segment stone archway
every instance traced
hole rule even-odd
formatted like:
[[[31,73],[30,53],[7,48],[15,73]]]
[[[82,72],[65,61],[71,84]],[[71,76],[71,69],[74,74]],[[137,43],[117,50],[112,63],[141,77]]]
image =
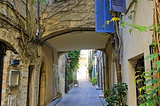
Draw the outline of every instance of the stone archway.
[[[46,82],[46,69],[45,64],[46,63],[42,62],[40,70],[39,83],[39,93],[38,106],[45,106],[45,96]]]

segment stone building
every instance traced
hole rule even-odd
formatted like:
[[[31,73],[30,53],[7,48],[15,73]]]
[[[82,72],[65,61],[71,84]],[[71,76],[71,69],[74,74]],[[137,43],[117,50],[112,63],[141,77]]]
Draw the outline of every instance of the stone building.
[[[76,1],[74,0],[57,2],[58,1],[52,1],[47,5],[43,2],[39,5],[40,7],[38,10],[37,2],[33,2],[30,0],[0,0],[0,44],[1,48],[0,53],[3,54],[0,58],[1,60],[0,66],[1,71],[3,70],[2,90],[1,101],[1,105],[10,106],[26,106],[43,106],[49,103],[54,99],[57,98],[57,94],[60,90],[63,91],[63,87],[59,89],[58,80],[58,73],[63,80],[63,70],[57,66],[64,66],[59,64],[64,60],[58,62],[59,56],[71,50],[80,49],[103,48],[105,41],[106,43],[107,38],[104,39],[94,32],[94,1],[90,0],[88,1],[84,0],[80,0]],[[57,35],[65,35],[63,37]],[[77,43],[70,41],[78,41]],[[93,39],[90,39],[92,35]],[[40,9],[39,13],[37,11]],[[64,94],[64,92],[61,93]]]
[[[97,11],[94,7],[98,4],[93,0],[46,0],[50,3],[42,2],[38,7],[37,2],[32,2],[32,0],[0,0],[0,65],[0,71],[3,72],[2,86],[1,105],[4,106],[42,106],[46,105],[56,98],[58,92],[64,93],[64,59],[63,54],[69,51],[79,49],[96,49],[103,52],[98,59],[101,64],[98,64],[100,72],[102,72],[103,80],[103,84],[100,80],[100,86],[103,86],[103,90],[111,87],[117,82],[116,67],[114,59],[115,55],[115,41],[113,27],[109,27],[111,31],[104,33],[96,33],[95,30],[98,22],[95,20],[97,16]],[[136,88],[134,84],[135,68],[137,61],[150,54],[149,50],[149,46],[152,41],[150,32],[144,32],[142,33],[134,29],[131,34],[126,32],[130,27],[126,26],[126,28],[119,28],[123,44],[122,45],[120,60],[122,73],[122,81],[127,83],[129,88],[126,103],[131,106],[137,106]],[[120,20],[130,23],[148,26],[153,24],[153,1],[138,1],[134,5],[131,0],[126,0],[126,13],[120,13]],[[102,27],[106,21],[112,19],[110,14],[100,25],[99,30],[109,28],[106,26]],[[132,21],[128,19],[131,10],[135,10]],[[146,61],[144,63],[145,68],[150,68],[150,62]],[[100,0],[102,4],[107,1]],[[105,4],[102,6],[107,10]],[[58,83],[60,78],[62,82]]]
[[[52,101],[56,97],[57,93],[57,88],[55,87],[57,84],[57,80],[56,76],[58,71],[58,53],[51,47],[44,43],[40,42],[40,36],[37,31],[38,27],[38,21],[37,8],[36,4],[28,0],[2,0],[0,3],[0,41],[1,47],[0,49],[4,51],[4,59],[1,54],[1,72],[3,69],[3,78],[1,86],[2,86],[1,105],[4,106],[36,106],[45,105]],[[2,49],[5,48],[5,50]]]
[[[136,91],[136,87],[141,87],[134,84],[133,84],[136,75],[135,72],[137,69],[137,67],[145,67],[145,70],[142,71],[152,70],[151,69],[151,65],[149,60],[143,61],[144,59],[145,58],[152,53],[153,47],[151,50],[150,45],[153,42],[152,37],[152,32],[150,31],[145,32],[141,32],[137,30],[134,30],[130,33],[126,33],[129,28],[131,27],[125,27],[127,28],[123,28],[121,33],[122,37],[122,42],[123,42],[121,54],[122,73],[123,81],[127,83],[129,88],[128,89],[128,97],[127,101],[128,105],[137,105],[139,101],[138,102],[137,98],[139,95],[137,89]],[[144,1],[146,2],[138,1],[132,5],[131,2],[132,2],[131,0],[127,0],[126,3],[127,11],[123,17],[122,15],[122,20],[125,22],[132,23],[138,25],[147,26],[153,25],[153,3],[154,5],[153,1]],[[131,11],[133,10],[137,11],[133,14],[133,18],[132,20],[128,19],[129,14],[130,16],[130,11]]]
[[[122,28],[120,26],[124,23],[119,23],[119,32],[122,39],[122,45],[120,53],[120,60],[119,60],[121,67],[122,82],[127,83],[128,87],[127,96],[126,101],[128,106],[137,106],[139,103],[138,97],[139,95],[137,88],[144,86],[144,81],[143,84],[139,85],[134,84],[135,80],[136,72],[138,69],[138,67],[144,67],[143,72],[149,70],[151,70],[151,63],[148,59],[144,61],[144,58],[153,53],[153,48],[149,45],[154,41],[153,36],[151,31],[144,31],[142,32],[130,26],[129,25]],[[153,8],[154,8],[153,3],[154,5],[153,1],[145,1],[137,0],[139,1],[135,2],[132,0],[123,0],[121,1],[125,1],[126,11],[120,13],[119,17],[123,22],[131,24],[144,26],[148,27],[152,25],[153,25],[153,17],[154,13]],[[115,51],[115,37],[113,36],[114,37],[110,37],[106,45],[105,62],[105,73],[107,73],[105,79],[105,88],[110,88],[115,84],[117,83],[117,77],[115,59],[116,56]],[[129,31],[130,29],[131,33]],[[134,11],[136,12],[131,12]]]

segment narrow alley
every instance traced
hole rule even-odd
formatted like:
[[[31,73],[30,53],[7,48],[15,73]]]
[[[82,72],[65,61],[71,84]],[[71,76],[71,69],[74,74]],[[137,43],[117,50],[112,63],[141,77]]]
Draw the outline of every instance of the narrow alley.
[[[160,106],[160,0],[0,0],[0,106],[107,106],[109,103],[109,106]],[[79,86],[74,85],[78,82]]]
[[[75,87],[68,92],[68,94],[64,95],[64,96],[61,101],[56,104],[56,105],[51,104],[48,106],[103,106],[98,96],[98,92],[96,91],[95,86],[92,86],[92,84],[86,80],[80,80],[79,83],[79,87]]]

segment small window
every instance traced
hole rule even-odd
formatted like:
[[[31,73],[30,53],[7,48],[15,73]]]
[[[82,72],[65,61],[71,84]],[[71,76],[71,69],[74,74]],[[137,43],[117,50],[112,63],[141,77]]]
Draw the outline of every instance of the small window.
[[[18,86],[19,84],[19,80],[20,74],[19,70],[10,70],[9,82],[9,86]]]

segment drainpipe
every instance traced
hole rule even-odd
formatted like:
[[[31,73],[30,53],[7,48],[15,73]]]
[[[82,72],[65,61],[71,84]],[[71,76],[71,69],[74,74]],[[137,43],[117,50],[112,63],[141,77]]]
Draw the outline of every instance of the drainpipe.
[[[67,54],[65,54],[65,93],[67,93],[68,92],[67,87],[67,68],[66,70],[67,64]]]
[[[2,85],[3,71],[3,66],[4,58],[6,51],[6,47],[5,43],[1,42],[0,43],[0,106],[1,106],[2,90]]]
[[[103,97],[105,98],[106,97],[105,90],[106,86],[105,88],[106,85],[104,84],[106,83],[105,80],[106,80],[105,77],[106,79],[105,74],[105,64],[106,66],[105,61],[105,55],[103,51],[102,53],[103,65],[103,71],[102,69],[103,73]]]
[[[38,0],[38,7],[37,11],[38,17],[38,25],[39,29],[38,27],[39,34],[38,38],[40,38],[40,46],[42,42],[41,31],[40,18],[40,0]]]

